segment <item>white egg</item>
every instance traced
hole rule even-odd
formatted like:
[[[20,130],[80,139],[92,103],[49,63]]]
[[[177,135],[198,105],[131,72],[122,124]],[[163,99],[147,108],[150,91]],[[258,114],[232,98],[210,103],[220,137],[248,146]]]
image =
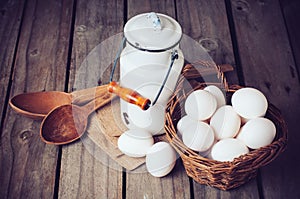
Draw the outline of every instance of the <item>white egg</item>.
[[[276,128],[273,122],[270,120],[266,118],[256,118],[248,121],[241,129],[237,137],[237,139],[242,140],[249,148],[254,149],[258,149],[258,148],[266,146],[272,143],[273,139],[275,138],[276,132]]]
[[[204,90],[205,90],[212,94],[215,98],[217,102],[217,109],[222,106],[226,105],[226,102],[225,95],[222,91],[221,89],[216,86],[212,85],[210,85],[204,88]]]
[[[138,128],[143,129],[149,132],[153,135],[159,135],[164,133],[165,112],[165,108],[163,105],[159,104],[155,104],[155,105],[146,110],[142,110],[137,106],[132,107],[129,111],[129,115],[134,125]]]
[[[240,156],[248,153],[249,151],[248,147],[241,141],[237,139],[233,138],[226,138],[217,142],[212,148],[211,153],[211,157],[215,160],[224,162],[225,161],[233,161],[235,157],[236,158]]]
[[[241,122],[240,116],[236,113],[232,106],[227,105],[220,107],[214,114],[211,118],[210,123],[210,124],[214,130],[215,135],[216,139],[221,139],[233,137],[237,134],[240,128]]]
[[[184,130],[182,137],[183,141],[184,144],[191,149],[196,151],[201,152],[208,150],[212,145],[214,141],[214,133],[212,128],[207,123],[200,121],[196,122],[198,123],[194,123]]]
[[[179,135],[179,136],[183,136],[182,135],[185,129],[189,127],[191,124],[195,123],[199,122],[198,121],[191,118],[190,116],[186,115],[180,119],[177,124],[177,131]]]
[[[127,155],[131,157],[144,157],[149,149],[153,145],[154,141],[153,137],[152,137],[151,133],[141,129],[134,129],[126,131],[119,137],[118,142],[118,147],[120,151]]]
[[[187,97],[187,98],[185,102],[185,110],[187,114],[191,117],[196,120],[206,120],[210,118],[215,111],[217,106],[217,104],[216,100],[214,96],[208,92],[203,90],[197,90],[193,92]]]
[[[148,151],[146,157],[146,167],[149,173],[154,176],[157,177],[162,177],[166,175],[171,172],[175,165],[176,161],[176,153],[175,151],[169,143],[165,142],[156,142]]]
[[[268,107],[268,103],[266,98],[262,92],[254,88],[243,88],[238,90],[233,94],[233,95],[231,99],[232,105],[235,110],[240,116],[244,118],[243,120],[246,121],[249,119],[260,117],[264,116],[266,112]]]

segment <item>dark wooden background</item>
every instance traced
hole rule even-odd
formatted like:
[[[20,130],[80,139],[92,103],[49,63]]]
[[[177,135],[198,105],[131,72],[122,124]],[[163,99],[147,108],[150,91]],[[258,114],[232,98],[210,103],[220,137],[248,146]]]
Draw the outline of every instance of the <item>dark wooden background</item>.
[[[300,198],[300,160],[299,151],[300,139],[299,126],[300,104],[300,81],[299,77],[300,61],[300,30],[299,26],[300,16],[300,0],[190,0],[186,1],[174,0],[155,1],[145,0],[35,0],[0,0],[0,7],[0,115],[1,120],[0,127],[0,198]],[[228,63],[233,65],[236,70],[227,75],[229,83],[256,87],[266,94],[267,98],[281,110],[289,128],[289,140],[287,150],[271,164],[260,169],[257,177],[239,188],[229,191],[223,191],[207,186],[198,184],[186,176],[180,160],[171,174],[163,178],[155,178],[146,173],[129,173],[121,168],[115,169],[103,164],[92,156],[80,141],[63,147],[45,145],[39,138],[39,122],[17,115],[8,105],[9,98],[19,93],[50,90],[71,91],[74,84],[76,71],[89,52],[102,41],[122,31],[124,25],[129,18],[137,14],[150,11],[160,12],[171,16],[178,20],[185,34],[200,42],[208,51],[217,64]],[[94,144],[93,150],[102,152],[101,157],[111,165],[116,164]]]

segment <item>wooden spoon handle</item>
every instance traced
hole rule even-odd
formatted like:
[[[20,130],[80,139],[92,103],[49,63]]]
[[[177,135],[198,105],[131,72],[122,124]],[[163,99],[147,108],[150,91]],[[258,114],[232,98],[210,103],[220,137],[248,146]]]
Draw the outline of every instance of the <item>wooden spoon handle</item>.
[[[145,98],[142,96],[137,92],[133,90],[128,88],[124,88],[118,85],[115,81],[110,82],[110,83],[108,87],[108,91],[112,93],[114,93],[127,102],[134,104],[138,106],[143,110],[147,110],[150,106],[151,105],[151,101],[149,99]]]
[[[114,96],[110,93],[109,93],[106,88],[102,93],[99,93],[97,97],[92,100],[88,103],[81,107],[83,112],[84,112],[83,115],[89,115],[96,110],[107,104],[113,100]]]
[[[74,91],[71,93],[72,99],[72,103],[77,105],[81,105],[91,101],[93,100],[100,95],[104,94],[102,93],[108,90],[107,89],[108,85],[106,84],[107,85],[103,85],[95,87],[84,89],[76,91]]]

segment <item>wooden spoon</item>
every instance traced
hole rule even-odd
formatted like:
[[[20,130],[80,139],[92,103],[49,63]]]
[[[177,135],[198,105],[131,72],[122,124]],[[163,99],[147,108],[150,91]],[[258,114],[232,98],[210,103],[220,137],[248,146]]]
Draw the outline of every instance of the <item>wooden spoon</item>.
[[[48,144],[60,145],[67,144],[76,140],[80,138],[84,133],[86,129],[89,115],[98,109],[112,100],[113,95],[106,91],[106,92],[101,95],[94,100],[83,106],[79,106],[72,104],[66,104],[58,107],[52,110],[43,120],[41,125],[40,134],[42,141]]]
[[[117,84],[112,84],[115,82],[111,82],[110,85],[106,85],[75,91],[71,93],[67,93],[58,91],[50,91],[42,92],[26,93],[17,95],[10,99],[9,103],[13,110],[27,117],[34,119],[42,119],[54,108],[60,106],[64,104],[74,104],[81,105],[88,102],[92,100],[101,93],[108,88],[110,92],[116,93],[123,99],[139,106],[144,110],[148,108],[149,102],[144,99],[142,100],[136,98],[135,101],[128,97],[128,95],[134,96],[132,90],[131,93],[121,91],[126,94],[125,98],[120,94],[120,90]],[[215,70],[209,68],[205,69],[198,69],[204,76],[207,75],[215,74]],[[226,64],[224,65],[219,65],[222,72],[232,71],[234,69],[231,65]]]
[[[74,104],[81,105],[90,101],[100,94],[106,91],[108,85],[103,85],[101,86],[95,87],[76,91],[69,93],[57,91],[49,91],[41,92],[25,93],[17,95],[13,97],[9,100],[9,104],[12,108],[14,110],[18,113],[24,116],[34,119],[43,119],[50,111],[56,107],[66,104]]]

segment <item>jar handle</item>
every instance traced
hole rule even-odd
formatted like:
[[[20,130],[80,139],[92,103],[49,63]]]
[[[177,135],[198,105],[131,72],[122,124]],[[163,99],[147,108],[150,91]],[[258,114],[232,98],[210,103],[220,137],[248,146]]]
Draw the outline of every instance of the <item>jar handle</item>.
[[[142,96],[137,92],[133,90],[128,88],[124,88],[118,85],[115,81],[111,81],[109,84],[108,89],[109,92],[114,93],[127,102],[134,104],[138,106],[143,110],[147,110],[150,106],[151,105],[151,101],[149,99],[145,98]]]
[[[163,89],[168,78],[172,67],[174,63],[175,59],[178,59],[178,55],[179,57],[177,50],[173,50],[172,53],[171,58],[171,62],[169,66],[169,68],[167,72],[160,88],[152,104],[152,106],[155,105]]]

